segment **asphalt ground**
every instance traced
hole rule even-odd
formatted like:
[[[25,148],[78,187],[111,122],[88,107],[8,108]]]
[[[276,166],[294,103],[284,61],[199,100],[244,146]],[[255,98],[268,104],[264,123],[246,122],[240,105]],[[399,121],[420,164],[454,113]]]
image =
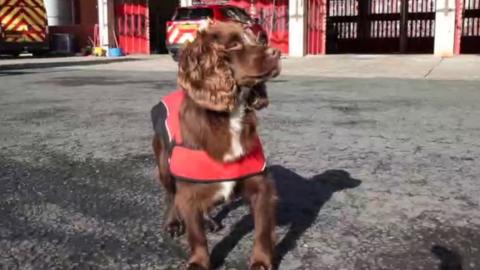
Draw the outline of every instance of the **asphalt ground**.
[[[477,81],[437,80],[390,78],[355,78],[310,76],[282,76],[269,83],[270,106],[259,114],[261,135],[279,194],[277,262],[285,269],[480,269],[480,187],[479,183],[480,165],[480,93]],[[0,269],[178,269],[188,256],[184,238],[171,240],[162,230],[163,192],[153,176],[153,157],[150,145],[152,131],[148,111],[165,94],[175,89],[176,73],[162,71],[108,70],[65,68],[0,71]],[[221,269],[244,269],[252,244],[252,224],[246,205],[236,202],[217,211],[216,216],[225,226],[224,230],[208,236],[213,261]]]

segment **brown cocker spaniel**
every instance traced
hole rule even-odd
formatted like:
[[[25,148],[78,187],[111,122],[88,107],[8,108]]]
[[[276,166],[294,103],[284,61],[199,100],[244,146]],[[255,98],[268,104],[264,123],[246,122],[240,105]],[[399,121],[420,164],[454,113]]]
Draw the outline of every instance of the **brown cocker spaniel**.
[[[228,201],[237,196],[241,196],[250,204],[255,227],[255,241],[248,269],[271,269],[275,238],[275,222],[276,192],[273,184],[266,172],[261,145],[257,132],[257,122],[256,111],[269,105],[264,82],[280,74],[280,52],[273,48],[258,44],[252,34],[236,23],[215,23],[203,31],[198,32],[196,39],[184,48],[179,59],[178,83],[181,89],[169,97],[164,97],[163,101],[152,109],[152,119],[155,132],[153,146],[157,162],[159,179],[166,191],[168,208],[165,222],[166,230],[173,236],[179,235],[186,231],[191,253],[187,269],[199,269],[206,270],[211,268],[204,226],[213,224],[213,229],[218,227],[208,215],[209,211],[220,203]]]

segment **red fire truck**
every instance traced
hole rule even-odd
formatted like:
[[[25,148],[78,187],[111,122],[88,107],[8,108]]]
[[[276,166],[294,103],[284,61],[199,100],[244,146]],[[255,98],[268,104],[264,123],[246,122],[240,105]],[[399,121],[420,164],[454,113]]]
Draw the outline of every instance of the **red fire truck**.
[[[199,28],[213,21],[234,21],[244,25],[251,29],[256,36],[258,41],[267,45],[268,41],[267,33],[259,23],[257,20],[252,19],[244,9],[232,5],[216,4],[197,4],[189,7],[181,7],[177,9],[171,20],[167,22],[167,32],[166,45],[167,49],[172,56],[174,60],[178,60],[179,49],[187,42],[192,42],[194,39]]]
[[[36,54],[41,54],[45,52],[49,49],[47,22],[47,17],[43,0],[0,0],[0,53],[18,56],[21,52],[26,51]]]

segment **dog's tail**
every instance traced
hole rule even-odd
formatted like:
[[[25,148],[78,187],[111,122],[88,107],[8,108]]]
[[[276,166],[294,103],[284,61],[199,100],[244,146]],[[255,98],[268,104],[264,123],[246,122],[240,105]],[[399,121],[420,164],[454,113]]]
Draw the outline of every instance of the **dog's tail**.
[[[166,121],[168,114],[168,110],[163,102],[160,102],[151,109],[151,119],[153,127],[154,133],[155,133],[152,144],[157,162],[157,166],[156,173],[157,177],[168,193],[171,195],[175,194],[176,189],[174,180],[170,173],[169,169],[168,160],[171,151],[170,136],[166,125]]]
[[[168,161],[168,151],[165,144],[160,136],[155,135],[153,139],[152,145],[154,150],[157,163],[156,174],[157,178],[164,187],[169,194],[175,194],[176,190],[175,182],[169,170]]]

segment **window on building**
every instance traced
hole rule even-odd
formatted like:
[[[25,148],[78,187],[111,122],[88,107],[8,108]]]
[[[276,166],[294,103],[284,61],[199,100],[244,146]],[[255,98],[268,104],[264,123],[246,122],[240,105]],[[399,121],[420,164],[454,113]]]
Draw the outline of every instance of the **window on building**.
[[[213,12],[211,9],[207,8],[179,8],[173,20],[179,21],[182,20],[194,20],[212,18],[213,16]]]
[[[242,9],[234,7],[226,7],[221,9],[221,11],[224,16],[231,19],[231,20],[238,21],[243,23],[247,23],[251,21],[251,19],[249,15]]]
[[[48,24],[52,26],[59,26],[80,24],[80,0],[45,0],[46,11],[47,9]]]

